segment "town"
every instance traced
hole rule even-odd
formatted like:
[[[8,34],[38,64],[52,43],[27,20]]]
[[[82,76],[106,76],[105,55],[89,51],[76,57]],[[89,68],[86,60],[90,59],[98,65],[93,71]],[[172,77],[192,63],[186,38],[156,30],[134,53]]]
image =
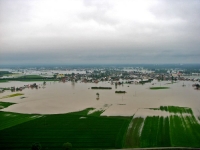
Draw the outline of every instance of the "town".
[[[40,86],[35,83],[30,85],[25,85],[21,87],[17,87],[13,86],[8,88],[0,87],[0,92],[3,92],[5,90],[17,91],[21,91],[26,88],[44,88],[47,81],[71,82],[92,83],[96,83],[106,81],[112,84],[118,85],[125,84],[145,84],[146,82],[150,82],[154,80],[161,81],[168,81],[172,82],[181,81],[191,81],[195,82],[193,86],[199,89],[200,75],[200,71],[197,69],[189,70],[181,68],[161,68],[157,69],[144,67],[108,67],[110,68],[103,67],[95,68],[97,67],[89,68],[67,68],[58,67],[54,68],[38,68],[14,69],[7,71],[0,71],[0,82],[17,81],[41,81],[43,82]]]

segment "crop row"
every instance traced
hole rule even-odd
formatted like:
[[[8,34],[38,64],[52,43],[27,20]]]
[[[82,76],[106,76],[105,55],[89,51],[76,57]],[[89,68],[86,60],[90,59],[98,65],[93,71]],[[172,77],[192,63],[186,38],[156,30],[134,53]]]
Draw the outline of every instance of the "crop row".
[[[200,142],[199,144],[200,138],[200,124],[197,122],[195,117],[193,116],[185,116],[187,117],[181,116],[174,115],[170,116],[170,132],[171,136],[172,146],[177,146],[194,147],[200,147]]]
[[[133,118],[132,123],[131,121],[131,126],[129,128],[127,132],[126,138],[124,143],[124,147],[126,148],[133,147],[140,147],[140,133],[142,126],[144,122],[144,118]]]
[[[171,113],[177,113],[181,114],[185,113],[190,114],[192,115],[193,113],[191,108],[183,107],[172,106],[168,106],[168,111]]]

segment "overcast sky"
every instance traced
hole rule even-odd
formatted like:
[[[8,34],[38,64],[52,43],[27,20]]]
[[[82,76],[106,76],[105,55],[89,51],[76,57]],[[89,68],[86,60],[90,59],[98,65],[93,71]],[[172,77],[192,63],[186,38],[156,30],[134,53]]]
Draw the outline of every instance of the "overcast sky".
[[[200,63],[200,0],[106,0],[0,0],[0,64],[127,64],[156,63]]]

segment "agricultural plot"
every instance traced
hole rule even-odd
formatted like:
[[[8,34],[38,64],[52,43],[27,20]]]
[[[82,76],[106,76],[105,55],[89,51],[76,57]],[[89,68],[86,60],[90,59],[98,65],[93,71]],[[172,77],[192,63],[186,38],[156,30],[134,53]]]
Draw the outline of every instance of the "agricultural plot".
[[[142,126],[144,122],[144,118],[133,118],[133,119],[130,125],[128,131],[127,129],[127,133],[126,138],[124,142],[124,146],[125,148],[134,147],[140,147],[140,132],[142,128]]]
[[[22,114],[7,112],[0,112],[0,130],[1,130],[12,127],[13,126],[24,123],[25,122],[36,119],[37,118],[41,116],[39,115],[34,115],[26,114]]]
[[[35,142],[40,142],[43,148],[54,149],[61,149],[63,143],[70,142],[74,148],[122,148],[125,135],[129,124],[131,120],[131,117],[99,117],[86,115],[89,109],[79,112],[71,113],[67,114],[47,115],[40,118],[23,123],[0,131],[0,149],[15,149],[17,148],[21,150],[25,149],[29,149],[31,144]]]
[[[4,102],[0,102],[0,109],[2,109],[12,105],[16,103]]]
[[[142,130],[140,141],[141,142],[140,147],[170,147],[169,127],[169,123],[168,118],[161,117],[155,116],[151,117],[148,117],[145,119],[144,126]]]
[[[171,142],[172,146],[177,146],[194,147],[200,147],[200,125],[197,120],[194,116],[192,110],[189,108],[182,109],[178,108],[176,109],[172,107],[169,107],[169,110],[173,112],[175,111],[176,113],[171,115],[170,116],[170,130]],[[176,112],[180,112],[178,113]]]
[[[61,149],[63,143],[69,142],[72,143],[74,149],[103,148],[110,149],[121,148],[134,148],[139,147],[143,148],[150,147],[187,147],[200,148],[200,125],[194,116],[191,108],[170,106],[162,106],[159,108],[152,108],[150,109],[169,112],[169,116],[147,116],[146,118],[136,117],[105,117],[100,115],[103,111],[100,110],[89,113],[87,113],[95,109],[93,108],[89,108],[82,111],[65,114],[45,115],[39,115],[21,114],[4,112],[0,112],[0,149],[17,149],[21,150],[30,148],[31,144],[35,142],[40,142],[43,148],[51,150]]]
[[[194,147],[199,148],[200,146],[200,125],[197,120],[194,116],[192,110],[189,108],[184,107],[168,106],[162,106],[159,108],[152,108],[150,109],[165,111],[169,112],[169,116],[168,117],[158,116],[152,116],[154,117],[147,116],[145,119],[141,118],[133,118],[132,123],[133,121],[132,125],[128,131],[126,136],[125,143],[125,147],[129,148],[133,147]],[[138,132],[138,130],[141,130],[141,133]],[[142,122],[144,122],[144,124],[142,127]]]

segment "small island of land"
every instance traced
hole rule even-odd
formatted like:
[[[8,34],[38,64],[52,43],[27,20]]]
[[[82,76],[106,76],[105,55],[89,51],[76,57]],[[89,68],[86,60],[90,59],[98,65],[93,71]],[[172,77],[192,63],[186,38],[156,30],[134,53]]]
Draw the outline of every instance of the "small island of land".
[[[91,89],[113,89],[110,87],[91,87]]]
[[[169,87],[150,87],[151,90],[155,90],[164,89],[169,89]]]
[[[126,91],[115,91],[115,93],[126,93]]]

